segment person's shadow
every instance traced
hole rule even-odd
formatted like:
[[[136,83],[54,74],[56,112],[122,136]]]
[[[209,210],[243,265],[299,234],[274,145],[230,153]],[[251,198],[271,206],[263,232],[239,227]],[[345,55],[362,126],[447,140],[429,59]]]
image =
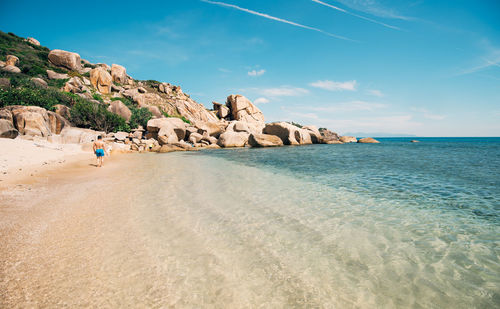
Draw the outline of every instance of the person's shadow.
[[[98,165],[96,164],[91,164],[93,163],[89,164],[89,166],[98,167]]]

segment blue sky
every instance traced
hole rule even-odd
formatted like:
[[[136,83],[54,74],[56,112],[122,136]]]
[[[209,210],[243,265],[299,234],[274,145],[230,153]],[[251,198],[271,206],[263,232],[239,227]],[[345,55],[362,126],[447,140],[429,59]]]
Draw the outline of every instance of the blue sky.
[[[224,102],[228,94],[239,93],[256,102],[268,121],[284,120],[327,127],[337,132],[402,133],[423,136],[500,136],[500,1],[476,1],[290,0],[238,0],[204,1],[194,0],[168,1],[114,1],[56,2],[10,1],[3,3],[0,15],[0,30],[37,38],[44,46],[77,52],[88,61],[123,64],[135,79],[153,79],[179,85],[196,100],[210,108],[212,101]]]

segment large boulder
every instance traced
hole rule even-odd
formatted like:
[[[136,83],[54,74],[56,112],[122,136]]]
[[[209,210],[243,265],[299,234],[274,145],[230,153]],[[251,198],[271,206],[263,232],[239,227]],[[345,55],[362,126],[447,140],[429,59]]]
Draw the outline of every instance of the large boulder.
[[[69,122],[63,117],[56,113],[51,111],[47,111],[48,117],[48,125],[51,133],[54,134],[60,134],[60,133],[65,127],[70,126]]]
[[[178,151],[185,151],[185,149],[181,147],[175,145],[169,144],[164,144],[166,145],[162,145],[158,152],[161,153],[166,153]]]
[[[11,110],[15,125],[17,129],[21,135],[38,136],[46,137],[52,134],[48,122],[49,118],[47,111],[40,107],[31,106],[23,107],[17,106],[11,109]]]
[[[263,113],[251,102],[245,97],[241,95],[231,95],[227,97],[227,100],[226,104],[229,108],[231,113],[231,118],[234,120],[238,120],[248,122],[259,122],[264,123],[265,119]]]
[[[228,117],[230,113],[230,111],[228,107],[220,103],[216,102],[212,102],[214,111],[216,111],[217,116],[221,119],[226,119],[226,117]]]
[[[121,101],[119,100],[114,100],[116,101],[111,101],[111,102],[108,108],[109,111],[122,117],[128,121],[129,121],[132,115],[132,113],[128,107]]]
[[[158,118],[149,120],[147,124],[147,128],[148,132],[152,133],[154,138],[155,136],[161,144],[170,144],[184,139],[186,134],[186,130],[187,124],[178,118]]]
[[[125,67],[122,66],[117,64],[112,64],[111,71],[111,73],[113,81],[121,84],[125,84],[127,81],[127,76]]]
[[[300,128],[299,128],[294,132],[295,136],[295,140],[299,143],[297,144],[303,145],[308,144],[312,144],[311,131]]]
[[[56,49],[51,51],[50,52],[48,56],[50,62],[55,65],[58,66],[64,67],[71,70],[79,71],[81,68],[81,59],[79,54],[71,52]]]
[[[6,72],[15,73],[20,73],[21,71],[18,67],[11,65],[7,65],[3,67],[2,66],[1,70]]]
[[[6,119],[0,119],[0,138],[11,138],[11,139],[15,138],[19,135],[19,131],[14,127],[13,122]]]
[[[205,122],[199,121],[194,123],[194,126],[198,129],[198,133],[203,134],[206,132],[209,136],[213,136],[217,137],[223,132],[223,128],[220,123],[212,122]]]
[[[90,81],[93,87],[103,94],[107,94],[111,92],[112,77],[111,76],[107,71],[107,70],[100,66],[95,68],[90,71]]]
[[[310,136],[312,143],[317,144],[322,142],[322,137],[320,132],[316,126],[311,125],[309,126],[303,126],[302,129],[307,130],[310,135]]]
[[[61,73],[57,73],[51,70],[46,70],[48,78],[51,79],[69,79],[69,75],[67,74]]]
[[[325,128],[320,128],[320,132],[322,140],[322,143],[328,144],[332,144],[343,143],[341,142],[338,134],[329,130]]]
[[[357,141],[359,143],[380,143],[379,141],[370,137],[366,137],[368,138],[362,138]]]
[[[199,143],[203,138],[203,135],[198,133],[190,133],[189,136],[189,142],[191,142],[193,144]]]
[[[10,65],[13,66],[17,66],[19,63],[19,58],[17,56],[11,55],[7,55],[6,58],[5,64],[6,66]]]
[[[249,134],[245,132],[240,132],[226,131],[219,136],[218,142],[217,144],[221,147],[226,147],[224,148],[233,147],[244,147],[248,142]]]
[[[278,136],[265,134],[252,134],[249,136],[248,143],[253,147],[268,147],[279,146],[283,146],[283,142]]]
[[[357,141],[356,137],[352,136],[342,136],[338,139],[343,143],[356,143]]]
[[[163,115],[157,106],[145,106],[145,108],[146,108],[152,113],[153,117],[158,118],[164,117],[163,116]]]
[[[40,42],[34,38],[30,37],[29,37],[25,40],[28,42],[34,45],[39,46],[40,46]]]
[[[289,123],[285,122],[276,122],[274,123],[270,123],[265,126],[263,130],[264,135],[265,134],[273,135],[277,136],[283,141],[284,145],[298,145],[299,143],[296,138],[296,133],[299,128]],[[300,132],[299,135],[300,138]]]
[[[90,143],[96,140],[98,135],[103,135],[105,132],[100,132],[89,129],[85,129],[72,127],[65,127],[60,133],[63,143],[70,144],[81,144]]]
[[[70,120],[71,116],[70,112],[71,110],[68,106],[60,104],[56,104],[55,106],[54,104],[55,112],[55,113],[59,115],[68,120]]]
[[[44,89],[48,88],[48,85],[46,81],[40,78],[32,78],[31,80],[34,85],[39,88],[44,88]]]

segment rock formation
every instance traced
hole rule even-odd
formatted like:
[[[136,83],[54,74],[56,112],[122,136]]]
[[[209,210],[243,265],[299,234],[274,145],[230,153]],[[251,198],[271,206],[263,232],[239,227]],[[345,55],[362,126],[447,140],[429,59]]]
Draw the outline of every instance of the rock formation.
[[[111,92],[112,77],[111,76],[103,67],[100,66],[95,68],[90,71],[90,81],[93,87],[97,89],[100,93],[105,94],[107,94]]]
[[[356,143],[357,141],[356,137],[350,136],[342,136],[338,139],[343,143]]]
[[[362,138],[357,141],[359,143],[380,143],[380,142],[370,137],[366,137],[368,138]]]
[[[51,63],[57,66],[64,67],[70,70],[80,71],[81,67],[81,62],[80,55],[76,53],[60,50],[56,49],[49,52],[48,58]]]
[[[112,64],[111,71],[112,80],[115,82],[122,84],[125,84],[127,81],[127,76],[125,67],[122,66],[117,64]]]
[[[129,121],[132,115],[132,113],[128,107],[122,102],[120,100],[116,100],[111,102],[108,108],[108,110],[122,117],[127,121]]]

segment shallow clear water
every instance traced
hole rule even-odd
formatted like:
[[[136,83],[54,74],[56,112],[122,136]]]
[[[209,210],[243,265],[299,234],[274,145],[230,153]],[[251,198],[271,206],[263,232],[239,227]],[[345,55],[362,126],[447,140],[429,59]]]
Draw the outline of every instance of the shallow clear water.
[[[421,139],[421,143],[411,144],[408,139],[382,139],[382,144],[319,145],[281,148],[216,150],[184,153],[133,155],[127,157],[128,168],[106,167],[93,177],[80,177],[52,186],[50,191],[23,193],[23,206],[28,209],[58,209],[22,220],[28,231],[26,235],[14,241],[3,254],[1,286],[6,305],[47,306],[230,308],[495,308],[500,306],[500,212],[500,139]],[[39,197],[49,193],[50,206]],[[14,211],[10,208],[0,208],[3,212]]]

